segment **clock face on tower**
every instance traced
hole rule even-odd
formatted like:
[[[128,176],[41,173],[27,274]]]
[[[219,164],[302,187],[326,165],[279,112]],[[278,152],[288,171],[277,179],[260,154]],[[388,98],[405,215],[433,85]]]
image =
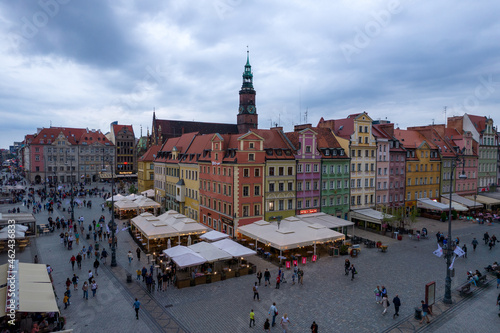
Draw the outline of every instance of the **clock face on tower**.
[[[244,112],[245,108],[242,106],[240,106],[239,111],[240,114]]]
[[[253,106],[248,106],[247,109],[250,114],[254,114],[255,112],[255,107]]]

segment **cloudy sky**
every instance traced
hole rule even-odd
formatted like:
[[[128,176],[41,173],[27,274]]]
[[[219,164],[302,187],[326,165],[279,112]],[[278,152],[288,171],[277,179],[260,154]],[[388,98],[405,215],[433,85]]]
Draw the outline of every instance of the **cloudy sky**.
[[[105,0],[20,0],[0,2],[0,147],[5,147],[41,127],[58,126],[95,128],[107,132],[112,121],[133,125],[137,136],[151,127],[153,108],[159,118],[235,123],[244,64],[248,44],[254,77],[260,128],[268,128],[276,122],[290,131],[296,123],[308,122],[316,125],[320,118],[333,119],[364,111],[375,119],[387,119],[401,127],[445,122],[444,106],[447,116],[467,113],[492,116],[497,125],[500,121],[500,1],[422,1],[390,0],[283,1],[203,0],[197,1]]]

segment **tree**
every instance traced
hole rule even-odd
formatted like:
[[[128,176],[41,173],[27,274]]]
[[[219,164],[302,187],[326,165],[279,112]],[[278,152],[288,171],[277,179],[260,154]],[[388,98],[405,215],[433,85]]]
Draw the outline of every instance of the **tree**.
[[[137,189],[133,183],[132,186],[131,184],[128,190],[130,194],[134,194],[137,193],[138,190]]]
[[[417,221],[418,213],[416,206],[415,208],[414,206],[411,210],[407,220],[409,229],[411,229],[412,225]]]

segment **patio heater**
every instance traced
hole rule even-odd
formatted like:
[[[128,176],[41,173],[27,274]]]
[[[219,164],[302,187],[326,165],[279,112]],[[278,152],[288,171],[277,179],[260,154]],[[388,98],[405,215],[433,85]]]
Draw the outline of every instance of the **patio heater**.
[[[448,304],[452,304],[451,291],[451,271],[450,267],[453,254],[453,244],[451,236],[452,209],[453,178],[454,171],[455,171],[457,166],[462,163],[463,168],[461,173],[458,178],[462,180],[467,179],[464,169],[465,165],[465,159],[460,159],[460,155],[456,155],[458,156],[451,162],[450,187],[449,202],[448,227],[448,238],[446,252],[446,267],[445,292],[443,303]]]

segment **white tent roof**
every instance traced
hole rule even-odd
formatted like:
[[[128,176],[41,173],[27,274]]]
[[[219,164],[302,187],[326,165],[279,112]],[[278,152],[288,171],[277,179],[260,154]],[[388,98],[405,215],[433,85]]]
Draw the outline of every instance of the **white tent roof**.
[[[291,249],[303,246],[306,246],[345,238],[343,234],[334,231],[319,223],[308,223],[296,217],[290,217],[281,221],[279,230],[276,223],[270,223],[263,220],[255,222],[251,224],[239,227],[237,231],[246,236],[268,244],[274,248],[281,250]]]
[[[132,201],[127,199],[123,199],[114,203],[115,207],[119,209],[138,209],[139,207],[135,201]]]
[[[200,236],[200,239],[203,239],[212,242],[220,240],[228,237],[230,236],[226,234],[215,230],[212,230]]]
[[[125,197],[125,199],[129,200],[133,200],[132,201],[142,197],[141,195],[137,195],[133,193]]]
[[[148,189],[148,190],[141,192],[141,195],[149,197],[154,197],[155,195],[155,191],[152,189]]]
[[[179,246],[172,247],[169,249],[163,250],[163,253],[169,257],[171,258],[187,253],[194,253],[196,252],[187,247],[182,245],[177,245]]]
[[[382,212],[367,208],[368,209],[361,209],[351,210],[350,215],[351,219],[354,218],[370,222],[375,223],[381,224],[384,217],[384,215]],[[393,216],[385,213],[385,217],[390,218],[394,217]]]
[[[189,248],[203,257],[209,262],[213,262],[215,261],[231,259],[233,256],[226,251],[222,250],[210,243],[204,242],[200,242],[189,246]]]
[[[16,260],[18,278],[15,283],[18,290],[17,297],[19,308],[17,311],[22,312],[59,312],[51,282],[46,269],[46,265],[40,264],[18,263]],[[7,264],[0,265],[0,285],[6,284],[7,276]],[[0,288],[0,303],[6,304],[6,288]],[[5,306],[0,307],[0,317],[5,316]]]
[[[206,262],[206,260],[201,256],[196,253],[187,253],[172,257],[172,259],[180,269],[181,268],[196,266],[200,265]]]
[[[174,211],[170,211],[156,217],[149,213],[143,213],[132,219],[131,223],[141,231],[148,239],[155,238],[161,238],[181,236],[193,234],[202,234],[209,230],[209,228],[198,222]]]
[[[320,224],[330,229],[343,227],[346,226],[353,226],[354,224],[353,222],[346,220],[324,213],[314,213],[310,214],[307,214],[295,216],[297,218],[303,221],[311,224],[316,223]]]
[[[478,203],[489,205],[493,205],[500,204],[500,200],[493,198],[481,195],[477,195],[476,198],[476,202],[480,202]],[[472,196],[469,196],[466,198],[474,200],[473,199],[475,198]]]
[[[118,194],[114,196],[113,199],[115,202],[125,199],[125,196],[121,195],[122,194]],[[112,199],[111,197],[109,198],[105,201],[110,201],[111,203]]]
[[[153,200],[149,198],[143,196],[139,196],[134,202],[138,205],[139,208],[157,208],[161,206],[160,204]]]
[[[257,254],[256,253],[256,252],[229,239],[225,239],[212,243],[211,244],[224,251],[225,251],[234,257],[243,257],[253,255]]]
[[[449,209],[448,205],[440,203],[436,201],[434,201],[428,198],[420,198],[418,199],[417,200],[417,207],[441,211],[448,211]]]

